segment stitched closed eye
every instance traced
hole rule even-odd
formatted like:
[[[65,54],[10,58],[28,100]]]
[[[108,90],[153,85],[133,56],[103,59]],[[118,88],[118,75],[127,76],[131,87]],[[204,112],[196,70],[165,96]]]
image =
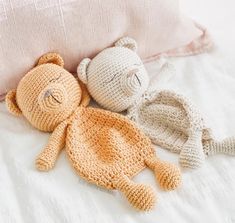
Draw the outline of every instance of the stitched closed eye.
[[[112,82],[118,75],[119,77],[121,73],[117,73],[114,75],[113,76],[110,80],[106,81],[104,81],[104,85],[105,84]]]
[[[58,77],[52,79],[48,82],[54,82],[60,79],[61,75],[61,72]]]
[[[141,86],[141,82],[138,76],[135,74],[135,76],[140,86]]]
[[[106,84],[112,82],[117,76],[121,76],[121,73],[117,73],[114,75],[113,76],[110,80],[102,82],[104,83],[102,84]],[[141,63],[132,64],[135,66],[138,66],[136,67],[143,65]],[[138,77],[135,77],[139,80],[138,81],[140,84],[141,85],[140,81]]]

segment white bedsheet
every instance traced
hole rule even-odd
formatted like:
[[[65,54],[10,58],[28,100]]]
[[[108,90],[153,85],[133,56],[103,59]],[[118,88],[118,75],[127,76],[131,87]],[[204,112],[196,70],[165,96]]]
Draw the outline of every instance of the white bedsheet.
[[[86,183],[77,176],[69,164],[63,152],[60,156],[55,168],[47,173],[38,172],[33,165],[36,156],[47,142],[49,134],[42,133],[34,129],[22,118],[15,118],[7,112],[4,103],[0,103],[0,223],[10,222],[25,223],[73,223],[82,222],[93,223],[97,222],[108,223],[130,223],[137,222],[144,223],[159,222],[163,223],[174,222],[199,222],[230,223],[235,222],[235,157],[220,155],[207,159],[206,163],[202,168],[195,171],[183,171],[183,184],[181,188],[172,192],[164,192],[157,187],[152,172],[146,170],[136,177],[136,181],[150,184],[155,188],[158,199],[158,203],[153,211],[146,213],[139,213],[132,209],[124,198],[118,192],[103,190]],[[153,81],[155,89],[173,89],[191,98],[204,114],[216,137],[220,139],[226,136],[235,135],[235,43],[235,32],[232,30],[235,24],[235,8],[233,0],[183,0],[183,10],[203,24],[210,28],[216,44],[216,48],[212,53],[186,58],[170,59],[176,69],[176,74],[162,75],[156,75],[157,71],[155,63],[148,64],[147,67]],[[157,148],[158,154],[164,159],[177,163],[179,156]]]

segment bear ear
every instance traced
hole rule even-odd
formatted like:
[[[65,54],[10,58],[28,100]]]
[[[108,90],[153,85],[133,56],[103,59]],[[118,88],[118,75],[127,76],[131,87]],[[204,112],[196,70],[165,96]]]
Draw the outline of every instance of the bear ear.
[[[79,79],[85,84],[89,83],[88,82],[87,75],[87,68],[91,60],[92,59],[86,58],[84,59],[80,62],[80,63],[77,68],[77,74]]]
[[[22,112],[18,106],[16,100],[16,91],[15,89],[10,91],[7,94],[5,99],[7,108],[9,112],[16,116],[20,116],[22,113]]]
[[[137,44],[135,40],[129,37],[124,37],[120,39],[115,43],[116,48],[117,47],[123,47],[128,48],[133,51],[136,52],[137,50]]]
[[[59,54],[55,53],[48,53],[46,54],[45,54],[39,58],[39,60],[37,64],[38,65],[49,63],[52,63],[58,65],[62,67],[64,67],[64,63],[63,59]]]

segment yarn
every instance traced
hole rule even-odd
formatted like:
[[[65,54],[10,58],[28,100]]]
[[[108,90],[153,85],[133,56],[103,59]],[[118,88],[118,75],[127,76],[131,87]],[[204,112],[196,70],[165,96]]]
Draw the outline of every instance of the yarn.
[[[205,155],[208,156],[214,155],[216,154],[220,154],[235,155],[235,137],[228,137],[221,141],[212,140],[210,141],[206,141],[203,143],[203,147]]]
[[[146,165],[149,161],[154,159],[159,160],[154,153],[150,140],[128,119],[124,116],[95,108],[86,108],[82,107],[77,109],[68,125],[66,144],[66,150],[71,163],[80,176],[92,183],[108,189],[119,189],[126,197],[131,204],[138,209],[145,210],[152,209],[155,199],[152,195],[153,193],[149,186],[136,184],[130,181],[131,178],[142,170],[147,167]],[[181,182],[181,177],[179,168],[166,162],[161,162],[161,166],[157,161],[154,170],[155,175],[162,176],[157,178],[160,186],[165,190],[172,190],[177,188]],[[142,196],[146,197],[144,200]]]
[[[188,168],[199,168],[204,162],[206,156],[218,153],[224,153],[230,155],[235,155],[235,138],[226,139],[222,142],[218,142],[214,139],[201,114],[191,101],[185,97],[172,91],[156,91],[148,92],[149,78],[141,60],[135,51],[137,50],[137,45],[136,41],[128,37],[123,37],[115,43],[115,46],[105,49],[92,59],[86,58],[81,62],[77,69],[79,79],[86,84],[88,91],[98,104],[107,109],[112,111],[119,112],[127,111],[127,117],[136,122],[139,126],[151,140],[155,144],[171,151],[179,154],[179,162],[181,166]],[[171,73],[173,65],[169,66],[164,58],[160,58],[157,62],[164,75]]]
[[[130,179],[125,176],[121,177],[123,178],[118,178],[120,179],[116,182],[115,183],[115,187],[121,191],[126,197],[128,201],[132,204],[132,206],[139,210],[148,211],[152,209],[153,208],[156,201],[156,198],[154,194],[153,189],[149,186],[148,185],[133,183],[135,182],[128,180]]]
[[[151,187],[147,185],[132,182],[131,178],[147,167],[149,160],[157,160],[156,164],[153,170],[161,187],[168,190],[177,188],[180,184],[181,175],[179,168],[171,164],[159,160],[156,156],[150,140],[141,130],[137,128],[136,124],[125,117],[119,114],[97,108],[87,107],[89,103],[90,98],[85,86],[79,83],[72,74],[63,69],[63,59],[57,54],[53,53],[49,53],[40,58],[37,66],[26,74],[20,82],[16,90],[10,91],[7,95],[7,106],[10,112],[17,115],[23,114],[28,121],[36,128],[40,130],[52,133],[47,144],[36,159],[35,164],[37,169],[41,171],[49,171],[54,167],[61,150],[65,148],[68,159],[78,175],[87,181],[96,185],[110,190],[115,189],[120,190],[130,203],[136,208],[140,210],[147,211],[153,208],[155,203],[155,195]]]
[[[81,61],[77,69],[78,77],[86,86],[93,99],[99,103],[103,107],[111,111],[120,112],[125,110],[137,99],[143,94],[147,87],[149,82],[149,78],[142,61],[135,52],[137,48],[136,42],[130,38],[122,38],[117,42],[117,46],[108,48],[102,51],[92,59],[86,58]]]
[[[179,162],[182,167],[189,168],[198,168],[203,164],[206,157],[212,155],[220,153],[231,155],[235,155],[235,137],[227,138],[220,142],[216,141],[213,136],[210,130],[206,125],[198,109],[186,98],[184,96],[171,91],[164,90],[160,92],[153,91],[148,93],[146,92],[142,99],[137,102],[128,110],[127,115],[131,120],[135,121],[138,125],[150,138],[153,143],[171,151],[179,154]]]
[[[166,162],[160,160],[155,157],[151,157],[153,158],[146,160],[146,163],[148,167],[154,171],[156,178],[159,183],[161,188],[165,190],[172,190],[176,189],[181,182],[181,178],[179,174],[177,174],[178,172],[178,168],[175,166],[173,166]]]

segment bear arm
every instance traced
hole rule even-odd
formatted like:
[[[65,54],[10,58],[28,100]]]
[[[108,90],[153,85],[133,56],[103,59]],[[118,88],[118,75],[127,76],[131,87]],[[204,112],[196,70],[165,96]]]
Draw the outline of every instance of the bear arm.
[[[36,168],[41,171],[48,171],[53,168],[57,159],[59,155],[61,150],[64,148],[65,144],[66,131],[67,127],[67,122],[64,122],[59,125],[55,129],[50,137],[47,145],[43,150],[38,156],[35,163],[36,164]]]

